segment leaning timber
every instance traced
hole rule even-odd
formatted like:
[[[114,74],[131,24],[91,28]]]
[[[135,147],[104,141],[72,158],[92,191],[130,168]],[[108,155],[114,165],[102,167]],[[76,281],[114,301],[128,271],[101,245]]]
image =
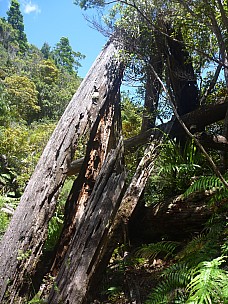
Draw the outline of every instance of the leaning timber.
[[[78,142],[83,134],[90,131],[107,97],[109,92],[117,92],[122,78],[123,66],[116,55],[118,51],[118,47],[113,41],[109,41],[94,63],[90,70],[66,109],[47,145],[25,190],[19,205],[1,242],[0,251],[0,303],[23,303],[23,294],[27,294],[38,262],[42,253],[43,246],[47,236],[48,223],[54,212],[59,191],[65,181],[69,163],[70,163]],[[99,93],[98,99],[93,98],[95,86]]]

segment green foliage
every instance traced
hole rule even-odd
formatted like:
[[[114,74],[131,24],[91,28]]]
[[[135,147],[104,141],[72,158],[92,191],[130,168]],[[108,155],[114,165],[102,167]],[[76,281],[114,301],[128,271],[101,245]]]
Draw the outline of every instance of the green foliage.
[[[201,262],[194,267],[189,267],[189,265],[184,262],[179,262],[169,267],[162,273],[160,281],[151,294],[146,302],[148,304],[164,303],[168,304],[175,303],[189,303],[193,304],[206,303],[226,303],[227,299],[227,292],[228,288],[227,279],[227,270],[221,269],[220,265],[225,261],[224,257],[219,257],[209,261],[205,261]]]
[[[186,285],[190,282],[191,278],[189,267],[184,263],[179,263],[171,266],[161,275],[161,280],[157,286],[156,286],[146,302],[146,304],[161,304],[182,303],[182,304],[186,303],[187,296],[185,291]]]
[[[136,252],[136,255],[147,259],[152,260],[156,258],[161,255],[165,260],[173,256],[176,249],[179,245],[179,243],[178,242],[168,241],[160,241],[162,242],[153,243],[146,245],[141,246]]]
[[[66,37],[62,37],[58,43],[57,42],[56,46],[53,51],[53,56],[55,61],[57,65],[68,71],[70,73],[74,73],[81,66],[79,62],[79,60],[84,58],[86,57],[79,52],[77,52],[73,51],[72,47],[70,46],[69,39]]]
[[[11,198],[1,194],[3,193],[0,190],[0,239],[1,239],[5,231],[6,230],[12,216],[13,212],[18,204],[18,199]],[[1,185],[1,180],[0,183]]]
[[[73,51],[69,43],[68,38],[62,37],[53,50],[46,42],[40,50],[33,45],[27,45],[26,50],[22,57],[19,51],[19,45],[17,41],[18,35],[18,30],[1,17],[0,22],[0,40],[2,43],[0,46],[0,82],[0,105],[2,105],[0,112],[0,124],[6,126],[15,121],[19,121],[23,120],[29,124],[42,119],[52,119],[56,120],[60,118],[70,100],[81,82],[81,78],[77,76],[77,69],[80,65],[79,61],[85,57],[81,53]]]
[[[55,123],[48,123],[33,124],[29,127],[25,125],[21,124],[15,124],[9,127],[4,127],[0,128],[0,151],[5,157],[7,161],[7,172],[11,174],[13,178],[17,180],[17,186],[21,191],[24,187],[34,169],[36,164],[55,126]]]
[[[185,194],[186,197],[192,193],[194,192],[201,191],[211,190],[212,191],[220,190],[224,187],[221,181],[218,177],[214,176],[201,176],[195,181],[193,183],[186,191]]]
[[[63,214],[59,214],[56,212],[52,217],[49,224],[48,229],[48,237],[45,243],[44,250],[48,251],[52,251],[57,243],[59,239],[62,230],[63,224]]]
[[[28,302],[28,304],[44,304],[47,302],[44,300],[40,299],[40,296],[38,295],[36,295],[33,299]]]
[[[42,53],[45,59],[49,59],[51,56],[51,46],[46,42],[45,42],[42,47],[41,50]]]
[[[7,71],[7,64],[6,64],[9,58],[13,59],[15,57],[19,50],[19,45],[16,39],[17,39],[17,32],[12,26],[12,25],[7,22],[4,18],[0,18],[0,37],[1,45],[0,54],[1,52],[0,60],[1,64],[0,71],[0,78],[2,78],[6,75]]]
[[[51,85],[49,84],[55,83],[57,82],[59,75],[59,71],[52,60],[48,59],[41,61],[41,62],[39,67],[41,75],[42,78],[45,83]]]
[[[210,261],[201,262],[193,271],[192,274],[193,279],[191,281],[187,286],[187,290],[189,293],[189,297],[186,303],[197,304],[203,303],[207,304],[218,303],[227,303],[228,299],[228,271],[224,270],[220,268],[222,263],[226,262],[225,257],[219,257]]]
[[[150,178],[147,185],[146,190],[145,196],[147,205],[154,204],[163,199],[169,197],[183,193],[186,189],[190,186],[192,178],[196,179],[196,176],[201,175],[203,171],[207,172],[207,166],[204,158],[201,154],[196,147],[193,142],[188,142],[185,147],[184,151],[173,141],[168,141],[162,145],[162,149],[160,154],[156,161],[156,167],[153,174]]]
[[[175,263],[164,270],[161,275],[161,278],[158,284],[153,290],[146,303],[150,304],[161,303],[165,303],[169,304],[174,303],[190,303],[194,304],[203,303],[226,303],[227,299],[227,277],[228,273],[222,266],[223,262],[227,262],[226,258],[223,254],[227,247],[224,242],[227,236],[226,227],[226,220],[222,221],[220,215],[217,220],[210,221],[207,228],[207,232],[198,235],[192,238],[175,256]]]
[[[222,203],[222,200],[226,200],[228,197],[228,191],[224,184],[223,184],[219,178],[213,175],[209,175],[211,176],[204,176],[198,177],[186,191],[185,190],[184,196],[186,197],[190,195],[191,193],[198,192],[206,191],[212,196],[209,202],[209,204],[214,205],[218,204],[218,205]],[[225,179],[227,179],[227,175],[224,175]]]
[[[91,8],[97,6],[104,6],[105,2],[104,0],[75,0],[74,2],[75,4],[80,6],[82,8],[86,10],[86,9]]]
[[[32,252],[31,250],[25,250],[27,251],[19,250],[18,253],[17,260],[20,261],[25,260],[29,258]]]
[[[19,44],[20,51],[23,53],[25,52],[28,46],[27,42],[27,38],[25,33],[24,30],[23,16],[20,10],[20,5],[18,1],[19,0],[11,0],[11,4],[9,9],[7,12],[8,17],[7,19],[8,23],[12,25],[12,26],[17,32],[16,42]]]
[[[122,126],[123,134],[124,138],[129,138],[139,134],[141,129],[142,117],[142,106],[132,101],[126,92],[122,92],[121,101],[121,106]]]
[[[202,233],[192,238],[192,240],[188,242],[186,246],[177,254],[177,259],[181,261],[185,261],[190,267],[194,266],[198,263],[200,263],[205,260],[214,258],[218,253],[219,251],[219,243],[218,236],[211,241],[211,234],[206,234]]]
[[[51,219],[49,223],[48,230],[48,236],[44,246],[44,250],[47,251],[52,251],[57,243],[59,239],[62,230],[64,219],[64,209],[65,203],[69,194],[73,183],[73,179],[68,179],[64,184],[64,185],[60,193],[59,198],[58,205],[53,217]]]
[[[30,117],[40,110],[40,108],[38,105],[38,100],[37,98],[38,92],[34,83],[26,77],[24,76],[13,75],[5,78],[4,83],[6,88],[5,95],[5,99],[10,109],[10,115],[14,121],[18,121],[23,120],[30,122]]]

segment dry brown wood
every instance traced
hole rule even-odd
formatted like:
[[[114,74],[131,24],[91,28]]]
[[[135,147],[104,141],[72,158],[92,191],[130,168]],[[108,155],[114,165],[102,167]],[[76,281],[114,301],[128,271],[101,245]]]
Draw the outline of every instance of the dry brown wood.
[[[87,150],[83,165],[79,175],[73,185],[69,196],[66,203],[65,210],[64,226],[60,237],[60,241],[57,247],[57,251],[54,264],[51,271],[53,276],[57,274],[68,248],[77,228],[81,225],[81,220],[85,211],[86,206],[93,190],[94,185],[100,173],[101,169],[109,150],[115,146],[115,138],[114,134],[115,124],[114,120],[119,114],[120,97],[118,92],[114,94],[109,94],[107,99],[103,107],[99,113],[98,117],[91,131],[90,137],[87,146]],[[120,122],[120,117],[117,118]],[[118,125],[119,128],[120,123]]]
[[[120,207],[116,215],[113,223],[108,232],[106,241],[101,249],[100,247],[99,258],[99,262],[97,266],[96,281],[92,281],[90,287],[88,291],[88,299],[92,299],[94,294],[96,291],[96,286],[97,280],[101,279],[102,274],[106,268],[114,249],[116,248],[119,243],[123,243],[127,239],[128,229],[128,224],[131,217],[138,205],[139,200],[145,187],[147,181],[150,175],[153,170],[155,164],[155,160],[159,153],[160,144],[162,143],[164,136],[160,132],[160,137],[150,143],[146,149],[144,155],[141,160],[131,181],[121,201]],[[171,123],[165,131],[168,134],[172,126]]]
[[[107,231],[110,224],[116,211],[115,208],[118,203],[124,183],[125,177],[123,172],[113,172],[113,168],[118,167],[119,156],[112,150],[103,169],[97,180],[95,186],[82,218],[81,225],[74,237],[59,273],[56,283],[57,288],[53,288],[49,298],[48,303],[52,304],[61,303],[73,303],[77,304],[84,303],[90,303],[85,300],[90,283],[91,278],[96,272],[96,264],[99,259],[99,251],[106,239]]]
[[[48,299],[48,303],[85,303],[90,284],[96,274],[96,270],[99,259],[100,249],[106,241],[108,230],[118,209],[125,180],[125,173],[123,161],[123,143],[121,138],[117,147],[113,148],[113,145],[116,146],[115,141],[112,136],[115,132],[112,132],[114,118],[120,121],[120,111],[115,109],[119,103],[115,98],[111,98],[110,102],[104,112],[100,112],[97,126],[94,126],[87,150],[83,167],[70,195],[67,210],[66,224],[61,238],[64,241],[60,243],[60,255],[57,256],[60,260],[61,267],[57,277],[56,283],[57,289],[53,288]],[[106,159],[104,158],[111,146],[112,149]],[[120,123],[115,124],[119,129]],[[58,271],[58,263],[55,267]],[[77,192],[80,188],[79,195]],[[63,264],[61,262],[64,258]]]
[[[123,67],[117,55],[118,47],[110,40],[94,63],[81,85],[69,104],[58,124],[43,153],[29,182],[21,199],[19,206],[15,212],[8,229],[1,242],[0,249],[0,303],[23,303],[23,294],[28,292],[35,269],[41,255],[43,246],[47,235],[48,223],[54,212],[58,193],[64,182],[66,175],[68,164],[71,160],[78,141],[83,134],[91,129],[98,114],[100,109],[104,103],[109,92],[117,92],[122,78]],[[99,99],[93,100],[92,95],[94,91],[94,84],[99,90]]]

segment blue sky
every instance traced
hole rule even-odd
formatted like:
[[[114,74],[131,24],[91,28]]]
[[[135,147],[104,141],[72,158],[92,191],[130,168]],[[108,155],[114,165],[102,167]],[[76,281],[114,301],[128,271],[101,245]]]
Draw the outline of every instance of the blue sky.
[[[73,0],[19,0],[20,4],[20,8],[24,18],[25,32],[27,36],[29,43],[36,45],[40,49],[45,41],[52,47],[59,41],[61,37],[68,37],[71,45],[74,51],[79,51],[87,57],[81,61],[82,66],[79,70],[79,75],[84,78],[86,74],[107,40],[103,35],[94,29],[93,30],[83,16],[85,13],[90,16],[96,16],[96,10],[83,11],[77,6],[73,4]],[[10,1],[6,0],[0,0],[0,17],[6,16],[6,11],[8,10]]]

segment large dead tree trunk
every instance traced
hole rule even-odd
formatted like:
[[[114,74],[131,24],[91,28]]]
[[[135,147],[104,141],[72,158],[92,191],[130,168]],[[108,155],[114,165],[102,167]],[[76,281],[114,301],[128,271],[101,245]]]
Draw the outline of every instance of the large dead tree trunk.
[[[107,155],[108,151],[116,147],[116,140],[117,134],[117,129],[120,130],[120,97],[118,92],[113,92],[109,94],[106,102],[99,114],[92,130],[90,136],[87,146],[87,150],[83,165],[78,177],[75,181],[73,185],[65,207],[65,213],[64,226],[60,237],[60,241],[57,247],[57,252],[54,263],[52,267],[52,274],[56,275],[73,237],[76,232],[76,230],[80,224],[84,214],[86,206],[94,187],[97,178],[99,177],[100,171]],[[113,122],[114,117],[116,121]]]
[[[156,140],[149,144],[145,151],[144,155],[139,164],[129,186],[128,187],[121,201],[120,207],[117,213],[113,223],[109,230],[108,235],[106,241],[100,249],[99,255],[99,262],[97,266],[96,276],[93,277],[97,280],[92,280],[88,294],[88,299],[92,299],[96,295],[98,282],[99,282],[106,268],[109,261],[114,250],[118,245],[120,243],[127,241],[128,235],[128,224],[131,217],[138,205],[139,201],[148,179],[153,170],[155,164],[155,160],[159,153],[159,146],[163,140],[163,135],[165,134],[160,134],[160,137]],[[169,133],[171,126],[166,129],[167,134]],[[86,303],[90,303],[88,300]]]
[[[24,294],[27,290],[37,264],[42,253],[42,249],[47,235],[47,229],[48,223],[55,209],[58,193],[65,180],[68,169],[68,163],[70,163],[79,138],[83,134],[92,127],[99,111],[106,99],[108,92],[118,90],[122,75],[123,66],[116,55],[117,49],[113,42],[109,42],[98,57],[65,111],[45,149],[27,186],[7,231],[2,240],[0,248],[0,303],[21,303]],[[93,99],[94,87],[95,85],[99,92],[99,98]]]
[[[113,129],[113,118],[120,122],[120,112],[118,108],[119,103],[114,96],[110,96],[109,103],[106,104],[106,109],[100,112],[97,123],[92,130],[92,135],[89,142],[83,167],[78,178],[73,186],[68,202],[66,211],[65,224],[58,249],[57,257],[52,271],[57,272],[61,264],[61,267],[54,287],[49,297],[48,303],[72,303],[78,304],[86,302],[87,294],[92,281],[95,274],[100,254],[100,249],[106,241],[107,237],[107,232],[118,209],[125,180],[125,173],[123,161],[123,143],[121,139],[117,147],[113,139],[111,129]],[[120,123],[117,123],[117,134],[120,134]],[[110,148],[112,148],[110,152],[105,160],[107,153]]]

